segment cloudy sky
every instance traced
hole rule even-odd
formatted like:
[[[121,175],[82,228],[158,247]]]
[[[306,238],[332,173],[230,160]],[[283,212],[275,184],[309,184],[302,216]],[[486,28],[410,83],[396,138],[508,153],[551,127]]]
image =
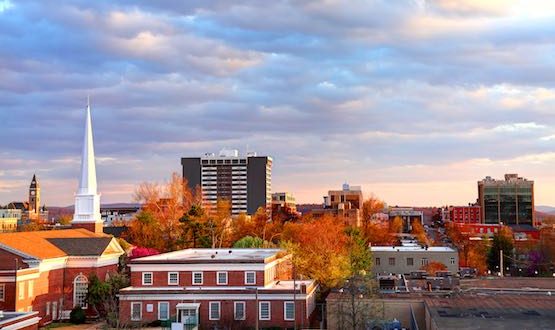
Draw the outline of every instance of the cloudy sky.
[[[0,204],[24,199],[33,172],[40,177],[44,201],[50,205],[72,205],[78,174],[87,94],[91,95],[99,184],[103,202],[130,202],[133,190],[141,181],[161,181],[180,168],[180,157],[215,152],[225,147],[252,150],[274,157],[273,191],[292,191],[300,202],[320,202],[327,189],[339,187],[344,181],[362,185],[366,194],[371,192],[393,205],[425,205],[464,204],[476,199],[476,181],[487,175],[498,177],[513,171],[536,181],[536,204],[555,205],[555,2],[540,0],[489,0],[243,1],[208,0],[168,1],[48,1],[0,0]]]

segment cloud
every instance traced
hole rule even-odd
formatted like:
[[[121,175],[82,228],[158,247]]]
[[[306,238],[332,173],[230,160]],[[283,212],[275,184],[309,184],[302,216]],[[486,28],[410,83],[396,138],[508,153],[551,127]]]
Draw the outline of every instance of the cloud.
[[[0,120],[1,203],[25,198],[29,179],[36,171],[43,183],[44,200],[49,204],[70,205],[77,182],[86,96],[91,94],[99,184],[105,202],[130,200],[134,186],[142,181],[161,181],[180,169],[179,158],[232,146],[274,156],[274,189],[293,191],[299,201],[320,201],[320,195],[345,181],[360,183],[392,204],[431,204],[443,202],[439,187],[456,186],[447,201],[465,203],[475,194],[475,181],[488,174],[502,175],[502,171],[518,171],[524,176],[538,180],[553,180],[549,166],[555,133],[555,92],[554,77],[555,7],[544,2],[448,0],[364,1],[271,1],[262,6],[256,1],[151,1],[95,2],[75,0],[58,5],[54,11],[48,3],[32,1],[0,2]],[[537,195],[541,202],[555,204],[547,188]],[[415,188],[435,193],[413,195]]]

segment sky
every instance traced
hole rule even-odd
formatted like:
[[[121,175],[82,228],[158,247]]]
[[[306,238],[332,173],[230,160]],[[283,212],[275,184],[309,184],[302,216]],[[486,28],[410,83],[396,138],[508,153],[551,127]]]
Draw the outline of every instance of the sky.
[[[0,204],[26,199],[31,176],[36,173],[42,186],[42,200],[48,205],[71,206],[77,186],[87,94],[91,99],[99,186],[103,203],[132,201],[133,191],[141,181],[161,182],[180,170],[180,159],[230,147],[274,157],[272,191],[291,191],[299,202],[321,202],[327,190],[339,188],[343,182],[362,186],[366,195],[373,194],[392,205],[464,205],[477,199],[477,181],[488,175],[501,179],[504,173],[516,173],[535,181],[537,205],[555,205],[555,2],[540,0],[478,0],[254,1],[250,0],[128,1],[52,1],[0,0]]]

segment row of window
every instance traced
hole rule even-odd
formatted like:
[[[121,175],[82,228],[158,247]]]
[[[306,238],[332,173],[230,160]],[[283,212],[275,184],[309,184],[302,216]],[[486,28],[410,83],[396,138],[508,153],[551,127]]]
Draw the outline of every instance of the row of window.
[[[414,266],[414,258],[410,257],[406,257],[406,266]],[[388,265],[391,266],[395,266],[396,264],[396,258],[394,257],[389,257],[388,260]],[[427,258],[422,258],[421,261],[421,265],[423,266],[428,265],[429,262]],[[375,263],[376,267],[381,265],[381,260],[379,257],[375,259]],[[455,264],[455,258],[451,256],[450,260],[450,264],[453,265]]]
[[[221,319],[221,301],[209,301],[209,320],[216,321]],[[234,304],[234,320],[246,320],[246,301],[236,301]],[[271,302],[265,301],[261,301],[258,308],[259,314],[259,320],[271,320]],[[138,321],[142,320],[143,302],[131,302],[131,321]],[[284,304],[284,320],[289,321],[293,321],[295,318],[295,305],[293,301],[286,301]],[[158,302],[158,320],[167,320],[170,318],[169,307],[169,302]],[[153,312],[153,304],[146,304],[146,312]]]
[[[256,285],[256,271],[248,271],[244,273],[244,285]],[[228,285],[228,272],[224,271],[222,272],[216,272],[216,281],[217,285]],[[203,285],[204,279],[204,274],[201,270],[200,272],[192,272],[192,285]],[[167,272],[167,281],[168,285],[179,285],[179,272]],[[142,285],[153,285],[153,272],[142,272]]]

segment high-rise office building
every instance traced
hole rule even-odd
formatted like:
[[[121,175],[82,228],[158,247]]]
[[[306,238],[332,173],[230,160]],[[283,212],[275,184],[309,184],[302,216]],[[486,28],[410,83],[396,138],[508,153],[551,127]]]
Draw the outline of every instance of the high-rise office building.
[[[194,191],[197,187],[201,188],[202,196],[204,205],[213,208],[218,200],[227,200],[231,202],[232,214],[236,215],[241,213],[254,214],[261,207],[267,210],[269,216],[271,211],[271,180],[272,158],[267,156],[258,156],[254,153],[250,152],[243,156],[239,155],[238,150],[228,150],[224,149],[217,155],[213,153],[207,153],[201,157],[190,157],[182,158],[181,162],[183,169],[183,177],[187,179],[189,188]]]
[[[534,196],[534,182],[518,176],[518,174],[505,174],[505,180],[495,180],[488,176],[484,179],[478,182],[478,192],[482,224],[495,224],[502,223],[508,225],[535,225]]]

